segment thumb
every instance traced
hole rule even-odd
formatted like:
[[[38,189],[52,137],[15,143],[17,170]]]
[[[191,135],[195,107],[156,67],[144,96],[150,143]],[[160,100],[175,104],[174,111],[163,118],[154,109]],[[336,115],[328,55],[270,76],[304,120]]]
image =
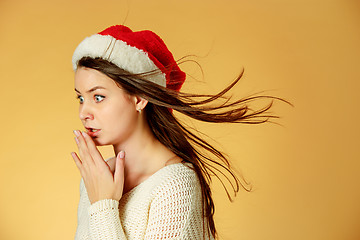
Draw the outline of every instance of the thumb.
[[[120,184],[122,188],[123,185],[124,179],[124,169],[125,153],[124,151],[120,151],[117,156],[116,159],[114,175],[114,179],[115,183]]]

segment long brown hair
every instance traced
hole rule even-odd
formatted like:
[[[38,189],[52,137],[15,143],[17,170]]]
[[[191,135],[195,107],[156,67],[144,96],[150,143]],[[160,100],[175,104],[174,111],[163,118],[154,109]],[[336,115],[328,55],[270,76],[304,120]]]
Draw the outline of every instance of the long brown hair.
[[[241,182],[238,176],[231,167],[226,155],[214,147],[192,130],[186,127],[176,119],[171,109],[194,119],[205,122],[222,123],[239,123],[256,124],[263,123],[278,117],[268,112],[272,105],[273,101],[282,101],[288,103],[287,101],[273,96],[257,95],[248,97],[234,101],[230,101],[225,96],[238,82],[242,76],[243,72],[227,87],[220,92],[214,95],[210,95],[187,93],[173,91],[146,80],[146,76],[159,73],[154,72],[139,74],[132,74],[118,67],[114,64],[101,58],[96,58],[84,57],[78,63],[78,67],[84,67],[94,69],[106,75],[112,79],[130,95],[138,95],[148,100],[148,104],[145,108],[146,119],[155,137],[170,150],[185,162],[192,163],[193,168],[196,173],[201,185],[202,195],[203,215],[206,222],[204,226],[215,237],[217,236],[213,215],[214,215],[214,206],[210,186],[211,180],[213,176],[217,177],[223,185],[230,200],[230,195],[222,179],[224,177],[229,182],[233,192],[236,194],[241,186],[247,191],[251,191],[251,185],[247,183],[243,177]],[[257,99],[269,99],[270,103],[258,110],[251,110],[248,104]]]

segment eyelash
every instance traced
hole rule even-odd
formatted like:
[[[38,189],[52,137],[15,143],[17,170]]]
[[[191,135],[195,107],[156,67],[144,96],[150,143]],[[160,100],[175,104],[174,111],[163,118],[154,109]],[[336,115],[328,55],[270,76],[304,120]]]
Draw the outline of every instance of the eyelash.
[[[94,95],[95,102],[99,103],[100,102],[104,100],[105,98],[105,96],[101,95],[100,95],[96,94],[98,95]],[[76,98],[79,100],[80,104],[82,104],[84,100],[84,98],[80,95],[79,94]],[[102,99],[99,100],[95,100],[99,97]]]
[[[82,104],[82,103],[83,99],[82,101],[83,97],[79,95],[76,97],[78,99],[80,104]]]

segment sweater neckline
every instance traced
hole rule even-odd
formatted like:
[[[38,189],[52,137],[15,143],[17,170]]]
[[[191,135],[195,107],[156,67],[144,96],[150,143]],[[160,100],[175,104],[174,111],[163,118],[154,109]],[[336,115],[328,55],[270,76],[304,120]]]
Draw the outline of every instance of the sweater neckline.
[[[124,194],[123,194],[121,198],[127,197],[129,195],[137,189],[141,187],[143,185],[150,181],[158,175],[159,175],[165,171],[169,169],[177,167],[181,165],[189,165],[192,163],[186,163],[188,162],[183,163],[182,162],[178,163],[175,163],[167,165],[163,167],[158,170],[153,174],[143,181],[130,190]]]

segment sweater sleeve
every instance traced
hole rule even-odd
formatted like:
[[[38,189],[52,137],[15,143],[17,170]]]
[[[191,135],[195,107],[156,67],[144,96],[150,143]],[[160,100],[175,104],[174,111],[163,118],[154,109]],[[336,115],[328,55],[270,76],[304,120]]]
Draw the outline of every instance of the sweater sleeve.
[[[122,240],[126,239],[123,229],[121,225],[119,214],[119,208],[118,210],[119,202],[116,200],[109,199],[105,199],[96,202],[91,205],[89,209],[89,227],[91,239],[96,240],[111,239]]]
[[[89,239],[87,235],[88,221],[88,209],[90,205],[90,201],[89,201],[83,179],[81,179],[80,184],[80,197],[78,206],[77,217],[77,227],[76,231],[75,240],[85,240]]]
[[[90,205],[90,203],[84,183],[82,178],[81,180],[80,185],[80,199],[78,209],[78,224],[75,237],[75,240],[100,240],[107,239],[126,240],[121,224],[119,216],[118,201],[110,199],[106,199],[98,201]]]
[[[172,179],[158,189],[155,198],[151,204],[149,212],[149,219],[145,235],[145,239],[149,240],[152,239],[204,239],[202,206],[201,193],[201,188],[196,176],[195,173],[191,172]]]

